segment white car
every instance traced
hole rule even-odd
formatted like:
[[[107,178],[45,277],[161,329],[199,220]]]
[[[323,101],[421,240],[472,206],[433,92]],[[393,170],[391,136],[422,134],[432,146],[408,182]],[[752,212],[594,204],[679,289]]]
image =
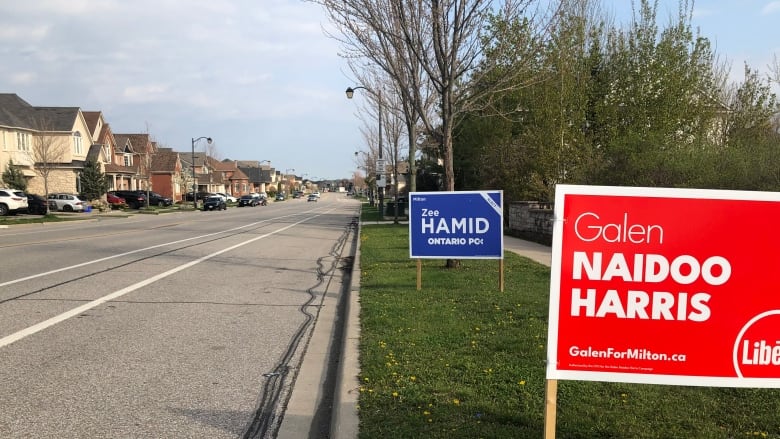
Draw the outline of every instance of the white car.
[[[216,193],[216,195],[221,197],[224,201],[232,203],[236,203],[238,200],[237,198],[227,194],[223,193]]]
[[[57,193],[53,194],[49,194],[48,198],[50,210],[69,212],[80,211],[84,211],[87,205],[85,200],[80,199],[80,197],[74,194]]]
[[[19,211],[25,211],[28,207],[28,200],[26,194],[22,191],[14,189],[0,189],[0,216],[5,216],[10,214],[14,214]]]

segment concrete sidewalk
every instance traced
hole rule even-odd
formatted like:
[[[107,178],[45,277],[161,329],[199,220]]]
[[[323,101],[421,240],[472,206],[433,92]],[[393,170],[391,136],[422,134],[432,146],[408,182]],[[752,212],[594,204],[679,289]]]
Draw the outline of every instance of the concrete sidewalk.
[[[504,235],[504,250],[509,251],[528,258],[547,266],[551,266],[551,247],[533,242],[524,240],[517,238]]]

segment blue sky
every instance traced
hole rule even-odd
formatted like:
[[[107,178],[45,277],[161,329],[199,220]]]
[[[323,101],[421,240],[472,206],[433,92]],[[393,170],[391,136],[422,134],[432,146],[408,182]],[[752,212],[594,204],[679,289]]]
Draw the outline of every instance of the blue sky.
[[[0,93],[16,93],[35,106],[77,106],[90,111],[102,111],[116,133],[148,132],[160,143],[180,151],[190,151],[192,137],[212,136],[220,159],[268,160],[279,170],[295,169],[295,174],[324,179],[350,177],[356,167],[353,152],[364,149],[359,114],[362,104],[358,97],[347,101],[343,90],[355,84],[348,74],[337,43],[324,35],[323,27],[328,25],[319,6],[299,0],[31,0],[25,1],[0,1]],[[715,45],[718,53],[729,60],[738,77],[745,62],[764,72],[774,53],[780,54],[780,1],[756,0],[702,0],[696,3],[693,22]],[[619,21],[630,20],[630,0],[604,1],[604,8],[614,11]],[[660,18],[677,10],[677,1],[660,1]]]

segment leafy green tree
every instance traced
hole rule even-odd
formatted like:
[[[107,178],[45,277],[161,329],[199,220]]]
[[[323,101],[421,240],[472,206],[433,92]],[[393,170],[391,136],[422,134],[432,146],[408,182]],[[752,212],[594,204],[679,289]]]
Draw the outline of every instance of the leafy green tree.
[[[27,189],[27,181],[21,171],[13,165],[13,160],[9,160],[7,164],[5,169],[2,174],[2,182],[10,188],[19,190],[24,191]]]
[[[499,97],[494,97],[479,112],[474,111],[464,116],[455,139],[456,182],[463,188],[503,188],[507,199],[541,199],[552,200],[556,183],[581,182],[589,172],[593,154],[585,132],[590,85],[591,60],[586,49],[591,41],[599,41],[598,27],[593,25],[590,1],[563,1],[558,10],[557,19],[550,30],[550,36],[542,43],[535,41],[528,25],[521,21],[511,23],[494,18],[489,29],[491,33],[485,44],[515,47],[513,51],[485,51],[486,55],[499,57],[499,61],[488,61],[508,69],[516,69],[521,66],[530,73],[524,77],[517,77],[517,84]],[[488,74],[475,88],[496,86]]]
[[[697,165],[695,160],[680,162],[697,150],[708,145],[707,136],[720,105],[713,70],[714,57],[708,40],[692,33],[690,21],[692,5],[684,1],[676,18],[664,30],[659,30],[656,17],[657,2],[642,0],[639,4],[635,19],[627,31],[613,30],[608,33],[602,82],[609,85],[596,101],[595,116],[596,138],[600,140],[599,148],[603,148],[604,165],[592,177],[594,183],[621,185],[668,186],[686,185],[686,175]]]
[[[90,200],[98,199],[107,192],[109,186],[107,177],[101,170],[98,163],[92,159],[87,160],[81,173],[81,181],[82,193]]]

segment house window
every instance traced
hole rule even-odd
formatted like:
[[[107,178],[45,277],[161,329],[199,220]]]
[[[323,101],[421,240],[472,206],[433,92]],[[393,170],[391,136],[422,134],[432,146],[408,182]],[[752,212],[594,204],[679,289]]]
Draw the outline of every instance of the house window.
[[[19,132],[21,133],[17,133],[17,149],[21,151],[30,151],[30,133],[25,133]]]
[[[130,154],[124,154],[124,166],[128,167],[132,166],[132,155]]]
[[[82,139],[80,133],[81,132],[74,132],[73,136],[74,138],[74,144],[75,148],[74,150],[76,155],[79,155],[83,154],[83,148]]]

